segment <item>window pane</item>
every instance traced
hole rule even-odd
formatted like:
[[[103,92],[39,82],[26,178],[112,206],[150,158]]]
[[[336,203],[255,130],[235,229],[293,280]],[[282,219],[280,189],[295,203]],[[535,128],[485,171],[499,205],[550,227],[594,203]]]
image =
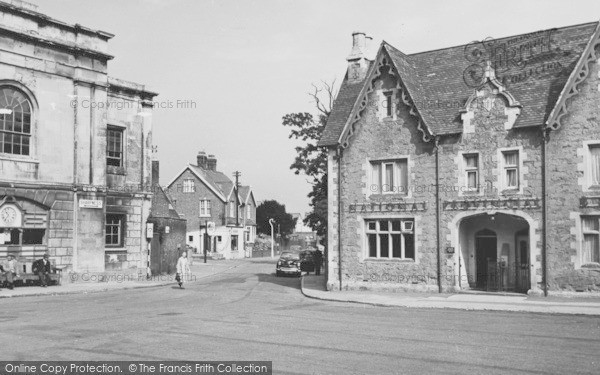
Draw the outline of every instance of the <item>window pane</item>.
[[[386,115],[389,117],[393,116],[392,115],[392,93],[386,93]]]
[[[507,186],[510,187],[516,187],[518,186],[518,182],[517,171],[514,169],[510,169],[506,171],[507,181]]]
[[[379,163],[375,163],[377,164],[372,164],[372,176],[371,183],[376,186],[372,187],[371,187],[370,191],[376,193],[380,193],[381,191],[381,178],[380,174],[381,164]]]
[[[407,161],[403,160],[398,163],[400,174],[399,188],[398,189],[400,193],[407,194],[408,192],[408,172]]]
[[[376,222],[374,221],[369,221],[367,224],[368,230],[375,231],[376,229]]]
[[[395,258],[401,258],[401,234],[393,234],[392,237],[392,256]]]
[[[518,164],[518,152],[505,152],[504,155],[505,161],[505,165],[508,166],[517,166]]]
[[[381,220],[383,221],[379,221],[379,230],[382,231],[388,231],[389,229],[388,221],[386,220]]]
[[[596,185],[600,185],[600,145],[590,146],[591,160],[591,172],[592,184]]]
[[[389,191],[394,191],[394,179],[393,168],[393,164],[385,164],[385,186],[383,188],[384,193],[386,191],[391,192]]]
[[[468,168],[477,168],[478,166],[478,156],[476,155],[465,155],[465,160],[467,169]]]
[[[377,235],[375,234],[368,234],[369,253],[369,257],[377,257]]]
[[[477,188],[477,172],[468,172],[467,174],[468,184],[468,188],[473,189]]]
[[[599,229],[599,218],[597,217],[584,217],[582,221],[584,231],[598,231]]]
[[[598,239],[598,235],[592,234],[584,234],[583,255],[583,260],[582,258],[583,263],[599,262],[598,256],[599,254],[599,249],[598,247],[599,243]]]
[[[415,249],[414,238],[414,234],[403,234],[404,238],[405,252],[405,259],[415,259]]]
[[[380,257],[383,258],[388,258],[389,256],[389,235],[387,234],[379,234],[380,238]]]
[[[393,220],[391,221],[392,225],[392,231],[400,231],[401,229],[401,221],[399,220]]]

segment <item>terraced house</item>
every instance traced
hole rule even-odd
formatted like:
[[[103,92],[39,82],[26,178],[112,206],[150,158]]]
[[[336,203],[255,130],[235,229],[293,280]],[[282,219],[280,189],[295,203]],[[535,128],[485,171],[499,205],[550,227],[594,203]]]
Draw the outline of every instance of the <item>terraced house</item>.
[[[600,25],[596,22],[497,39],[474,35],[478,42],[409,55],[383,41],[373,60],[366,57],[366,34],[355,32],[348,67],[319,145],[328,148],[329,215],[328,252],[328,288],[333,289],[412,289],[438,291],[479,290],[528,293],[600,291]]]
[[[108,63],[113,57],[107,51],[112,34],[62,22],[39,13],[35,5],[13,0],[0,3],[0,259],[14,253],[20,262],[26,263],[49,252],[51,261],[70,271],[145,270],[147,263],[147,245],[144,228],[150,209],[152,194],[150,187],[151,166],[152,100],[156,94],[147,90],[144,85],[112,78],[108,74]]]
[[[246,250],[256,237],[256,203],[251,186],[238,185],[223,173],[217,170],[217,158],[213,155],[207,155],[204,151],[200,151],[197,156],[197,163],[186,166],[166,187],[170,198],[178,212],[187,220],[187,245],[193,249],[192,256],[203,256],[205,248],[209,256],[217,258],[234,259],[247,257]]]

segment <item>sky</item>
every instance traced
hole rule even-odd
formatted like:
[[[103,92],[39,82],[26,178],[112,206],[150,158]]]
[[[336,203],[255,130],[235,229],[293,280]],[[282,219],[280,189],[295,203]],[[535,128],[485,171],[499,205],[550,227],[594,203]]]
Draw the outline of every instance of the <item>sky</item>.
[[[288,139],[289,130],[281,125],[283,115],[294,112],[317,112],[309,94],[313,85],[323,81],[340,83],[344,76],[352,43],[352,31],[362,31],[373,37],[375,46],[384,40],[406,54],[459,45],[491,37],[495,38],[600,20],[600,0],[578,1],[507,0],[500,2],[469,0],[450,1],[282,0],[28,0],[39,6],[38,11],[62,21],[112,33],[116,36],[109,41],[109,53],[116,57],[109,62],[109,75],[147,85],[147,89],[160,93],[155,100],[167,108],[155,108],[153,116],[153,142],[158,148],[162,184],[166,184],[189,163],[195,163],[197,153],[202,150],[217,157],[218,169],[230,176],[237,170],[241,172],[241,183],[252,186],[257,201],[274,199],[286,206],[288,212],[309,212],[309,179],[290,170],[299,142]]]

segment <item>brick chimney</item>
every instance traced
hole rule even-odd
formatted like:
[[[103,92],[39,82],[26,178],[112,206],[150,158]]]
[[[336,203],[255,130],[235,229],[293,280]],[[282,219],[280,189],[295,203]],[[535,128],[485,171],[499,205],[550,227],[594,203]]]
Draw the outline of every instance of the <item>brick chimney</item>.
[[[212,171],[216,171],[217,167],[217,160],[215,156],[211,154],[209,156],[208,154],[207,165],[207,169]]]
[[[205,152],[204,151],[200,151],[197,156],[197,163],[198,167],[205,169],[207,169],[207,156]]]
[[[352,33],[353,43],[352,50],[347,58],[348,64],[348,79],[350,83],[355,83],[363,80],[369,67],[369,62],[367,58],[367,39],[372,40],[371,36],[367,38],[366,33],[357,31]]]
[[[154,189],[158,184],[159,186],[159,161],[157,160],[152,160],[152,166],[151,179],[152,187],[153,191]]]

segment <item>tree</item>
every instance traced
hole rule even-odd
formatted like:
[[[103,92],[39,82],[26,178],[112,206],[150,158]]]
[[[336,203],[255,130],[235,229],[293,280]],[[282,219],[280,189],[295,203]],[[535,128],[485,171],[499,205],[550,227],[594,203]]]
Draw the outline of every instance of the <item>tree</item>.
[[[282,124],[291,128],[289,137],[305,142],[304,146],[299,146],[294,149],[299,152],[290,168],[297,174],[303,173],[310,178],[309,182],[313,187],[309,194],[311,210],[304,219],[304,223],[316,231],[318,235],[323,237],[322,243],[326,246],[327,218],[327,152],[325,148],[317,147],[317,143],[320,138],[331,111],[335,95],[334,89],[335,81],[330,84],[322,82],[320,86],[313,85],[313,92],[309,94],[314,100],[318,114],[316,121],[312,114],[305,112],[284,115]]]
[[[283,205],[274,200],[266,200],[259,205],[256,210],[257,224],[257,231],[271,236],[271,227],[269,221],[271,218],[275,221],[274,226],[276,234],[281,234],[283,238],[292,233],[296,225],[296,218],[293,218],[292,215],[286,212],[285,205]]]

